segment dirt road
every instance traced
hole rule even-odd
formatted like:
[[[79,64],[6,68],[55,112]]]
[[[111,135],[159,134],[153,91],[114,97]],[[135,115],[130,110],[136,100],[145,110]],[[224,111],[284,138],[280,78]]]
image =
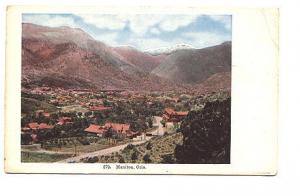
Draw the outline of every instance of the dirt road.
[[[117,152],[124,149],[128,144],[131,144],[136,145],[141,144],[147,142],[150,138],[145,139],[147,140],[132,142],[126,144],[122,144],[122,145],[112,147],[89,153],[87,153],[74,157],[73,157],[59,161],[58,162],[58,163],[62,163],[79,162],[81,158],[82,159],[84,158],[98,156],[110,154],[114,152]]]
[[[158,128],[155,130],[154,130],[151,132],[153,136],[154,135],[160,136],[164,135],[165,129],[161,123],[160,123],[162,119],[162,117],[156,116],[154,116],[154,119],[153,126],[157,126]]]

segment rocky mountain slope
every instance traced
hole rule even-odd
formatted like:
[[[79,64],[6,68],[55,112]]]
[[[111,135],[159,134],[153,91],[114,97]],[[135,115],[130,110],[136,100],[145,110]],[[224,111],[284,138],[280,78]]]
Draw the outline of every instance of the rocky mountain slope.
[[[113,50],[124,58],[127,62],[136,66],[146,72],[150,72],[158,66],[164,61],[167,56],[168,55],[164,54],[153,55],[139,51],[132,47],[126,46],[124,47],[117,47],[113,48]]]
[[[231,72],[231,42],[225,42],[223,44],[211,47],[200,49],[192,49],[180,50],[173,53],[168,56],[164,62],[151,72],[160,77],[168,79],[176,82],[192,84],[198,84],[206,80],[212,75],[216,73],[225,72]]]
[[[172,83],[164,79],[149,73],[141,66],[133,64],[122,56],[112,48],[101,42],[97,41],[81,30],[67,27],[52,28],[29,24],[23,24],[22,39],[22,81],[25,86],[36,85],[46,85],[63,87],[68,88],[91,88],[112,89],[117,88],[135,90],[157,90],[161,89],[170,90],[184,87]]]
[[[143,52],[131,47],[112,47],[94,39],[90,35],[78,28],[62,27],[53,28],[26,23],[22,23],[22,83],[23,87],[40,86],[44,85],[67,88],[87,88],[140,90],[146,91],[159,90],[173,90],[186,91],[190,89],[205,88],[209,85],[213,85],[218,86],[222,80],[223,73],[230,73],[231,69],[231,42],[209,48],[199,49],[184,48],[172,51],[170,54],[159,54],[153,55],[147,52]],[[210,79],[208,82],[201,84],[215,74],[220,74],[214,79]],[[216,79],[220,82],[214,82]]]

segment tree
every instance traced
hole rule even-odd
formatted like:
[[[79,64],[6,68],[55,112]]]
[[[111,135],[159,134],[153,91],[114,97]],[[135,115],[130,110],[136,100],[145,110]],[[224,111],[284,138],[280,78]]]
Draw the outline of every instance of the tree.
[[[113,129],[111,127],[105,132],[104,137],[108,138],[112,138],[113,136]]]
[[[153,123],[152,118],[148,118],[147,120],[149,128],[152,128],[153,127]]]
[[[123,157],[120,157],[119,159],[119,163],[125,163],[125,161]]]
[[[21,144],[23,145],[27,145],[31,143],[32,142],[32,138],[31,135],[26,133],[27,134],[21,134]]]
[[[177,132],[179,131],[180,127],[178,123],[174,123],[174,125],[173,130]]]
[[[99,161],[99,158],[96,156],[92,157],[89,157],[87,160],[88,163],[95,163]]]
[[[160,123],[164,126],[162,127],[166,127],[166,121],[165,120],[161,120]]]
[[[147,151],[148,150],[151,150],[153,145],[152,144],[151,142],[148,142],[146,146]]]
[[[130,150],[135,149],[135,146],[133,144],[129,144],[123,149],[126,150]]]

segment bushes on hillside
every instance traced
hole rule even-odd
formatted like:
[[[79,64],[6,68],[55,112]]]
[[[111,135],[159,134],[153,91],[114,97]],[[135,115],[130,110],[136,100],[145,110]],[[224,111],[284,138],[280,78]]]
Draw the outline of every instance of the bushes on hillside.
[[[198,164],[213,163],[217,164],[220,163],[230,163],[230,130],[231,116],[230,111],[231,101],[229,97],[228,99],[221,101],[217,100],[213,102],[208,102],[202,111],[191,111],[181,126],[181,130],[183,134],[183,145],[177,145],[175,151],[175,156],[178,163]]]

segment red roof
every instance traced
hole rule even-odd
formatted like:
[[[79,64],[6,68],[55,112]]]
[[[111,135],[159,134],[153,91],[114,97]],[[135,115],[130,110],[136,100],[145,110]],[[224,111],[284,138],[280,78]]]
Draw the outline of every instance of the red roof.
[[[39,125],[38,123],[30,123],[29,122],[28,127],[32,129],[36,129],[40,126]]]
[[[105,132],[105,130],[102,126],[98,125],[91,124],[89,127],[84,130],[84,131],[88,132],[93,133],[101,134]]]
[[[171,108],[165,108],[165,112],[169,115],[173,115],[184,116],[188,115],[188,112],[186,111],[178,111],[178,112]]]
[[[50,117],[50,113],[46,112],[43,112],[42,115],[46,117]]]
[[[33,123],[29,123],[28,126],[29,128],[34,129],[51,129],[55,127],[51,125],[49,125],[45,123],[43,123],[39,124],[35,122]]]
[[[56,124],[60,125],[72,123],[71,119],[72,121],[72,118],[70,117],[61,117],[58,119],[58,123]]]
[[[41,123],[38,128],[39,129],[50,129],[54,128],[54,126],[46,124],[47,123]]]
[[[174,114],[176,112],[171,108],[165,108],[165,112],[170,115],[170,114]]]
[[[129,131],[130,126],[129,124],[125,124],[111,123],[105,123],[104,127],[105,125],[105,128],[109,129],[107,128],[112,128],[114,130],[118,132],[122,132],[121,133],[125,132],[125,133]]]

